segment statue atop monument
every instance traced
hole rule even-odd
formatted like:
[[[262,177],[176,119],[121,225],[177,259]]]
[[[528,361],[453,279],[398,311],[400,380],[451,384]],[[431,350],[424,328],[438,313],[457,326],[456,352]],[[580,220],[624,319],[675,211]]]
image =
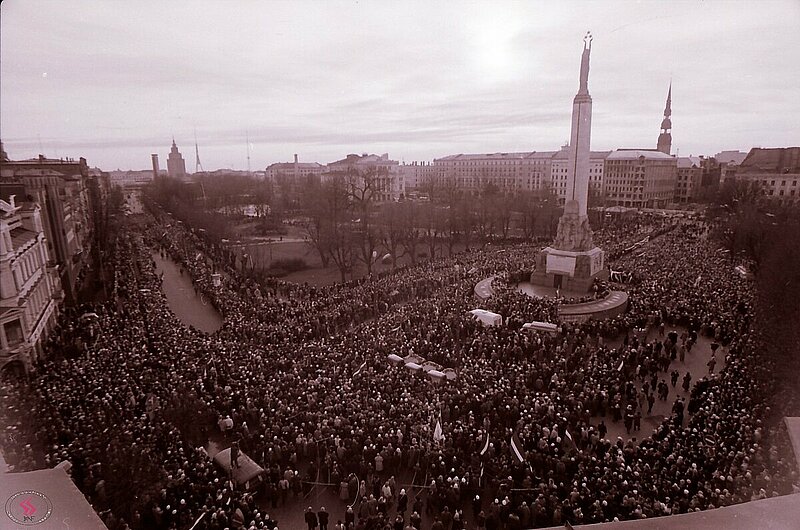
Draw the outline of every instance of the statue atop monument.
[[[588,32],[584,38],[584,48],[581,61],[580,76],[580,86],[578,94],[588,94],[589,57],[591,49],[592,37],[590,32]]]

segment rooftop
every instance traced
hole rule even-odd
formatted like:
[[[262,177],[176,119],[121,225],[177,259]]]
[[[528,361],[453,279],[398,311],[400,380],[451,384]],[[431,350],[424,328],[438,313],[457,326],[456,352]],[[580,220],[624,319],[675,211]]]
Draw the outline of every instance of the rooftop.
[[[773,173],[777,174],[796,173],[800,173],[800,147],[787,147],[785,148],[753,148],[741,163],[738,172],[739,174],[754,173]]]
[[[648,160],[675,160],[675,158],[669,155],[656,150],[640,149],[619,149],[610,153],[607,159],[610,160],[634,160],[642,157]]]
[[[744,153],[737,150],[727,150],[716,154],[714,157],[718,163],[735,164],[740,164],[744,160],[748,153]]]
[[[283,162],[279,163],[274,163],[270,165],[266,168],[267,170],[274,169],[272,170],[287,169],[293,169],[295,166],[295,163],[291,162]],[[314,162],[298,162],[296,165],[298,168],[305,169],[320,169],[325,167],[324,165]]]
[[[700,157],[691,156],[689,157],[677,157],[677,168],[690,168],[694,167],[701,168],[701,161]]]

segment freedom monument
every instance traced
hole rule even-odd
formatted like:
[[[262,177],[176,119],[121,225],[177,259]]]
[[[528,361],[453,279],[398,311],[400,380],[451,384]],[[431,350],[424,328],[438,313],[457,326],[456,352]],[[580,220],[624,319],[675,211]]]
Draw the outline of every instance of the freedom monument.
[[[596,278],[607,279],[608,275],[604,261],[604,252],[594,244],[587,214],[592,103],[588,88],[589,61],[592,39],[588,32],[584,39],[584,47],[581,61],[579,89],[573,101],[571,136],[568,151],[567,188],[563,215],[560,219],[555,239],[551,245],[541,250],[535,258],[535,269],[530,278],[532,284],[581,293],[588,292]]]

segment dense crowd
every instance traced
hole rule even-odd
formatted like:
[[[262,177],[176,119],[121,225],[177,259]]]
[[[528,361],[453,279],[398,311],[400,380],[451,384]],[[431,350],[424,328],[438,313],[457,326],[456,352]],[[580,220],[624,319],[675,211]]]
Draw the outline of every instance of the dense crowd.
[[[534,246],[475,250],[449,258],[440,258],[367,280],[322,288],[284,283],[244,281],[216,248],[185,227],[160,214],[120,234],[113,257],[116,270],[112,301],[68,314],[52,341],[56,355],[79,343],[80,355],[58,356],[42,365],[28,384],[3,383],[3,401],[26,395],[32,401],[36,424],[18,424],[0,442],[16,471],[48,467],[69,459],[73,478],[111,528],[277,528],[268,511],[303,498],[313,484],[332,485],[349,508],[329,516],[344,528],[525,528],[643,518],[702,510],[788,493],[797,482],[795,468],[779,450],[770,401],[770,372],[749,332],[752,315],[752,289],[711,246],[700,221],[665,222],[653,216],[615,236],[611,227],[596,237],[617,258],[614,266],[636,272],[627,313],[609,320],[560,325],[555,335],[521,329],[523,321],[558,321],[555,303],[531,298],[503,285],[482,307],[506,316],[505,325],[484,327],[467,313],[476,306],[474,283],[494,273],[507,278],[533,263]],[[640,441],[607,438],[606,421],[622,421],[631,433],[661,393],[671,360],[690,351],[702,333],[727,350],[724,368],[682,383],[692,390],[688,405],[676,400],[672,416]],[[225,318],[221,330],[209,335],[183,325],[168,308],[151,253],[160,252],[175,259]],[[265,486],[257,495],[240,491],[202,449],[221,419],[234,425],[225,435],[266,470]],[[387,355],[416,355],[456,370],[457,379],[436,385],[420,375],[387,363]],[[634,330],[680,325],[686,332],[664,334],[649,342]],[[625,252],[643,234],[654,235],[650,244]],[[315,510],[308,509],[309,528],[320,523]],[[620,348],[607,345],[617,335],[625,337]]]

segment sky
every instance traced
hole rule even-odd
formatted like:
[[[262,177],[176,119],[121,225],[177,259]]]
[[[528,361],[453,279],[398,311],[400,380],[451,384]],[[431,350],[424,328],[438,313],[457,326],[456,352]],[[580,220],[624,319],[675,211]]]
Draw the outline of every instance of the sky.
[[[449,154],[556,150],[568,140],[572,100],[578,88],[582,38],[588,29],[593,35],[589,89],[593,99],[592,150],[609,150],[622,147],[655,147],[669,83],[673,83],[673,155],[712,155],[724,149],[800,146],[800,1],[484,1],[228,1],[4,0],[0,6],[0,137],[11,160],[37,156],[83,158],[104,170],[150,168],[150,153],[158,153],[163,168],[173,135],[191,173],[195,167],[195,134],[204,169],[247,169],[258,170],[298,155],[301,161],[328,163],[351,153],[388,153],[395,161],[429,161]]]

